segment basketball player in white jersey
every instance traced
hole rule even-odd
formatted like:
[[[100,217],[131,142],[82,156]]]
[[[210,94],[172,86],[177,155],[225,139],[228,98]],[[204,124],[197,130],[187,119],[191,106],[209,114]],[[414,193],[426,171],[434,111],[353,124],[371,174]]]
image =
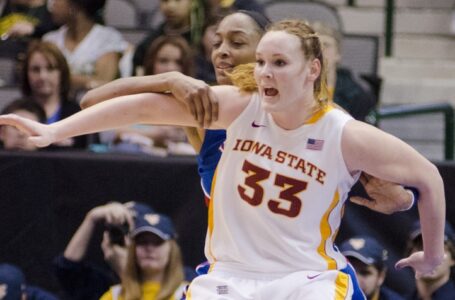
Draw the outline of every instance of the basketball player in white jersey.
[[[256,56],[255,78],[258,86],[258,93],[246,92],[231,86],[214,87],[213,91],[218,96],[220,113],[212,128],[227,128],[227,138],[214,181],[209,211],[209,226],[206,243],[206,254],[212,264],[212,270],[206,275],[197,277],[190,286],[188,299],[350,299],[352,288],[348,275],[339,271],[346,266],[346,261],[333,245],[333,240],[338,229],[347,192],[356,180],[360,171],[394,182],[416,187],[420,193],[419,209],[425,250],[398,261],[397,268],[412,267],[418,277],[431,272],[441,263],[444,254],[443,233],[445,214],[445,202],[442,180],[435,166],[401,141],[369,125],[353,120],[347,115],[331,106],[326,97],[326,80],[320,41],[312,29],[301,21],[283,21],[272,26],[259,43]],[[0,124],[15,126],[31,136],[30,140],[38,146],[45,146],[64,138],[136,123],[146,123],[191,126],[198,125],[185,107],[171,95],[149,93],[121,97],[98,104],[57,123],[45,125],[12,115],[0,116]]]

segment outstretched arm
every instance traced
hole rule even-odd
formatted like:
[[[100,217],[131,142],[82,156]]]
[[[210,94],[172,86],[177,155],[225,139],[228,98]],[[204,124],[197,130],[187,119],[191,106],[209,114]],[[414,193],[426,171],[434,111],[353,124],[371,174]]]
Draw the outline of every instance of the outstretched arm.
[[[97,224],[103,223],[120,225],[126,222],[127,223],[132,224],[132,216],[126,207],[119,203],[112,203],[95,207],[89,211],[76,232],[71,239],[64,252],[64,257],[73,261],[81,261],[85,255],[90,241]]]
[[[81,101],[80,105],[84,109],[93,105],[116,97],[134,94],[155,92],[160,93],[169,92],[173,94],[176,99],[183,103],[191,114],[198,122],[198,125],[207,127],[218,118],[218,99],[208,85],[204,82],[182,74],[178,72],[170,72],[160,74],[147,76],[123,78],[115,80],[97,88],[88,91]]]
[[[82,111],[56,123],[46,125],[14,115],[8,115],[0,116],[0,124],[14,126],[30,136],[30,140],[39,147],[43,147],[60,140],[75,136],[112,129],[139,123],[162,125],[193,126],[197,126],[197,123],[183,105],[170,95],[150,93],[146,94],[138,94],[120,97],[99,104]],[[213,124],[213,128],[226,128],[247,105],[251,95],[246,93],[240,93],[237,88],[230,86],[222,86],[214,88],[217,95],[225,100],[220,107],[220,118]]]
[[[431,271],[442,262],[444,251],[444,245],[443,234],[445,218],[445,201],[443,183],[442,179],[436,167],[412,148],[400,140],[369,125],[355,121],[351,121],[346,124],[343,132],[342,145],[343,154],[347,167],[351,172],[360,170],[379,178],[417,188],[420,194],[418,206],[422,228],[424,247],[424,252],[415,253],[409,257],[401,260],[397,264],[398,269],[409,266],[414,268],[418,277]]]

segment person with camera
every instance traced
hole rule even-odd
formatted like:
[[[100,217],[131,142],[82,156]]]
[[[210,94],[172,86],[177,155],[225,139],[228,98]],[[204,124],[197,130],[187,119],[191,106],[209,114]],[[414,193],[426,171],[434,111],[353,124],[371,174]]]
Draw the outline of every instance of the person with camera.
[[[134,226],[129,235],[131,240],[127,245],[127,254],[125,267],[120,275],[121,280],[121,284],[112,286],[99,300],[106,300],[146,299],[153,300],[174,300],[181,299],[184,291],[188,283],[185,279],[185,275],[181,252],[180,248],[176,241],[177,235],[173,224],[170,218],[165,215],[152,212],[150,213],[137,215],[134,219]]]
[[[126,263],[127,251],[126,247],[129,243],[128,234],[129,228],[132,228],[133,220],[135,216],[151,213],[154,210],[147,205],[141,203],[129,202],[124,204],[114,202],[95,207],[89,211],[81,224],[67,246],[63,254],[54,259],[54,267],[56,276],[68,299],[82,299],[86,300],[97,299],[112,285],[119,281],[119,275],[121,274]],[[103,236],[101,246],[105,260],[112,270],[108,271],[102,268],[95,266],[84,260],[92,237],[98,225],[104,226]]]

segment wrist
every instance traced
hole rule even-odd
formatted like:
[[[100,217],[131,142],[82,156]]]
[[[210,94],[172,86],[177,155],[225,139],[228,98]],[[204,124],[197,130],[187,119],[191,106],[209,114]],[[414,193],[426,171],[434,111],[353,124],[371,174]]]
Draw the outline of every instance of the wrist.
[[[410,204],[406,207],[401,209],[400,211],[405,211],[409,210],[414,206],[415,202],[415,195],[412,193],[413,192],[407,189],[404,190],[411,196],[411,200]]]
[[[401,210],[402,211],[406,211],[410,209],[414,206],[415,202],[418,201],[419,197],[419,193],[417,189],[413,187],[404,187],[405,191],[411,196],[411,204],[407,207]]]

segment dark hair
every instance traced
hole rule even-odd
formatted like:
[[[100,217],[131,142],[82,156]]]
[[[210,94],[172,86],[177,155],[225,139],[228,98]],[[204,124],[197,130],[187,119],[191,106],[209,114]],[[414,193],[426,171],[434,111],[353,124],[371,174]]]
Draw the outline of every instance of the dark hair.
[[[231,14],[238,13],[242,13],[248,16],[255,21],[255,22],[262,31],[265,31],[270,24],[272,23],[268,18],[268,17],[256,11],[244,10],[239,10]]]
[[[8,114],[17,112],[19,110],[23,110],[31,113],[35,115],[40,123],[45,123],[47,119],[45,112],[41,106],[37,103],[31,100],[27,99],[17,99],[8,104],[7,106],[3,108],[1,114]]]
[[[182,56],[181,61],[182,73],[189,76],[194,76],[194,56],[192,50],[187,41],[183,38],[179,36],[160,36],[153,41],[149,47],[144,58],[143,64],[145,69],[145,75],[153,75],[154,71],[153,69],[155,64],[158,53],[162,47],[168,44],[172,45],[176,47],[180,50]]]
[[[68,0],[72,3],[84,11],[85,14],[91,19],[97,21],[99,21],[101,16],[102,16],[102,10],[105,6],[106,0]]]
[[[70,73],[68,64],[64,56],[57,46],[52,43],[44,41],[37,41],[31,43],[27,51],[25,59],[21,70],[22,74],[22,81],[21,88],[23,94],[29,97],[33,97],[33,92],[31,89],[29,80],[28,75],[28,71],[31,57],[35,52],[39,52],[46,57],[46,58],[51,65],[60,71],[60,97],[61,101],[67,101],[70,88]]]

